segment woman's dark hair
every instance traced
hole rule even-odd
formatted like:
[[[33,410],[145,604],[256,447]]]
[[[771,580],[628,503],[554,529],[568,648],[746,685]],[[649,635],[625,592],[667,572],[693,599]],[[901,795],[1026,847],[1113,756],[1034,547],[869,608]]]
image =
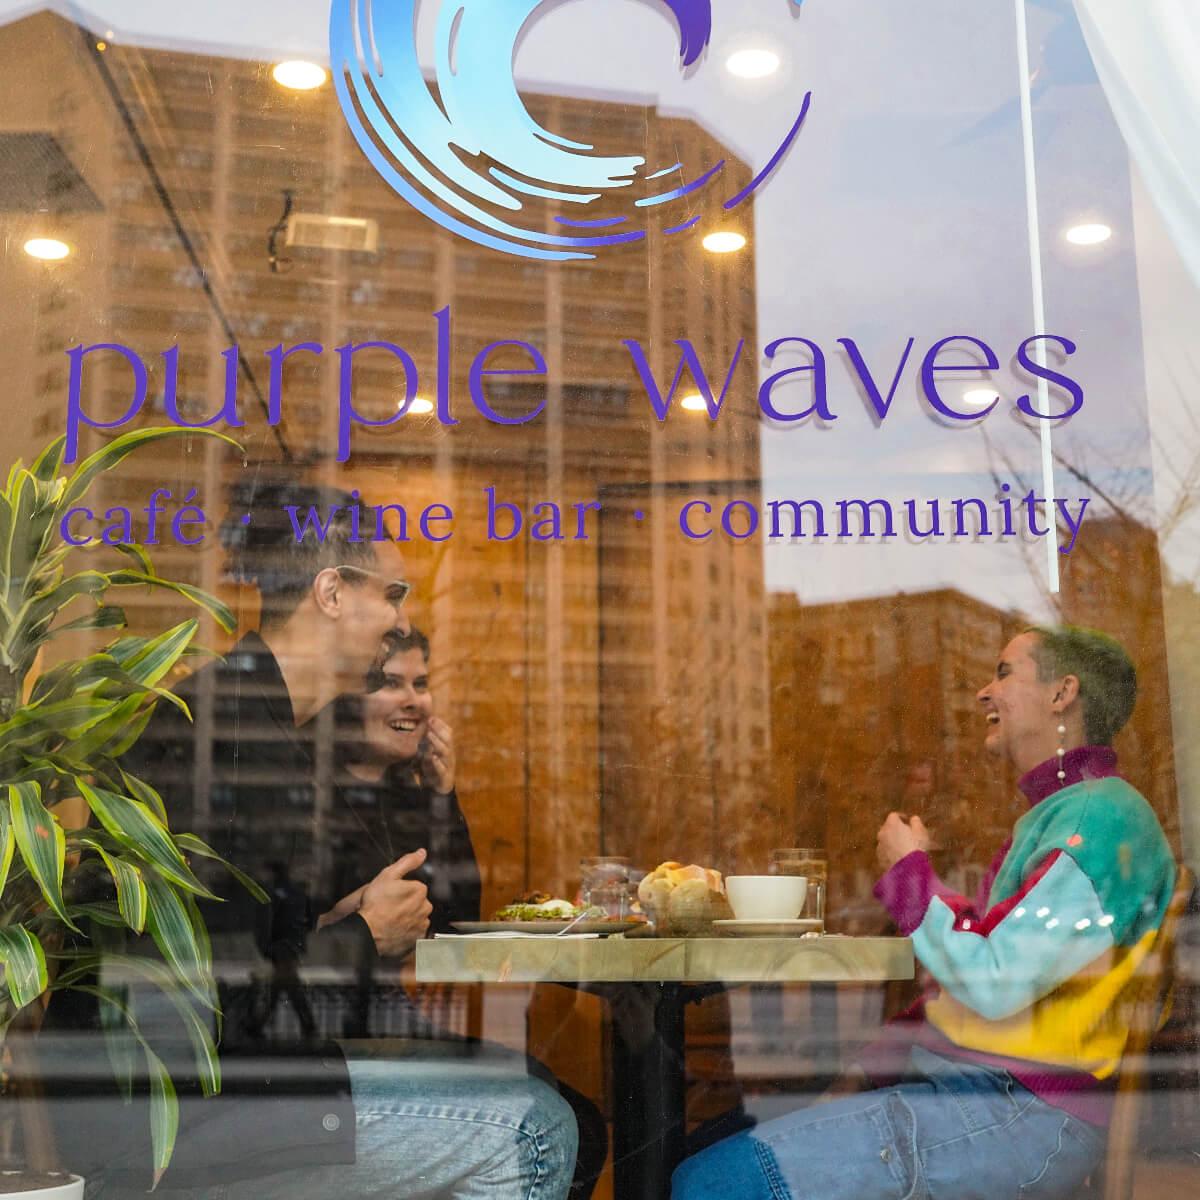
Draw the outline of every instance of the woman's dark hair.
[[[368,673],[365,690],[368,694],[377,691],[385,685],[383,668],[394,655],[416,649],[420,651],[427,664],[430,657],[430,644],[426,634],[413,626],[408,634],[393,629],[384,635],[383,645],[375,664]]]
[[[375,552],[370,539],[355,536],[359,530],[370,528],[362,501],[341,490],[324,486],[293,483],[276,483],[254,487],[234,487],[229,514],[221,528],[221,541],[227,552],[227,575],[231,580],[256,585],[262,598],[262,628],[277,628],[291,617],[321,571],[338,566],[354,566],[369,570],[375,566]]]
[[[1137,690],[1136,668],[1123,647],[1114,638],[1095,630],[1073,626],[1051,628],[1034,626],[1025,631],[1036,635],[1034,658],[1038,665],[1039,679],[1046,681],[1073,674],[1079,681],[1085,728],[1085,737],[1090,745],[1108,745],[1128,721],[1135,705]]]

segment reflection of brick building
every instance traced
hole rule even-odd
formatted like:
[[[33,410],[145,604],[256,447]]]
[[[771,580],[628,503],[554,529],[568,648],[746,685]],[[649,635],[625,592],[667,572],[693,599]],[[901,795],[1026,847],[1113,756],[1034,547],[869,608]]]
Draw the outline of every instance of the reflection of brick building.
[[[739,338],[757,345],[751,255],[708,256],[696,237],[664,237],[672,216],[652,209],[650,241],[590,264],[531,265],[452,238],[395,198],[353,144],[329,87],[307,95],[280,90],[264,63],[118,46],[100,53],[75,25],[43,13],[0,29],[7,107],[0,130],[42,130],[94,196],[58,189],[28,202],[46,213],[5,214],[12,248],[37,224],[51,225],[77,248],[69,262],[48,268],[11,249],[0,265],[5,295],[3,366],[10,390],[28,398],[15,439],[24,454],[62,430],[68,345],[114,341],[134,346],[152,367],[151,392],[162,420],[163,350],[179,345],[181,410],[192,420],[218,412],[227,382],[221,353],[236,339],[249,370],[239,381],[246,459],[200,443],[135,464],[107,482],[106,499],[138,508],[153,485],[196,489],[216,514],[227,484],[281,470],[281,451],[253,393],[268,390],[267,349],[309,340],[328,347],[324,357],[298,355],[285,369],[283,437],[298,471],[416,509],[437,500],[455,508],[455,541],[404,547],[418,590],[413,615],[433,633],[436,691],[461,735],[461,788],[485,875],[485,905],[530,885],[560,889],[573,885],[579,856],[603,848],[647,859],[707,854],[728,840],[705,816],[680,834],[675,812],[686,800],[736,828],[763,800],[767,729],[761,556],[716,540],[701,552],[670,539],[664,488],[680,479],[745,480],[739,494],[755,499],[760,457],[750,353],[720,422],[678,411],[659,428],[621,342],[638,338],[662,379],[674,371],[672,338],[691,337],[723,379]],[[394,428],[358,433],[348,467],[335,466],[338,344],[384,339],[404,345],[419,365],[425,391],[434,380],[435,311],[452,306],[456,429],[411,416]],[[592,143],[643,146],[648,158],[696,167],[726,156],[732,183],[750,175],[699,126],[641,105],[542,95],[529,103],[541,123]],[[540,500],[587,501],[616,486],[648,488],[648,522],[636,524],[623,501],[589,542],[488,544],[483,538],[484,487],[525,508]],[[487,424],[470,406],[465,372],[478,349],[501,338],[524,338],[542,349],[550,369],[537,388],[493,386],[494,407],[514,414],[545,392],[547,415],[519,429]],[[267,239],[288,188],[300,211],[377,221],[377,253],[291,248],[282,274],[268,266]],[[355,374],[358,411],[377,421],[394,413],[401,381],[394,359],[364,354]],[[91,413],[117,418],[128,404],[129,369],[97,360],[88,366],[85,400]],[[162,549],[160,569],[214,588],[221,586],[219,555]],[[161,598],[135,598],[138,621],[158,626],[179,617]],[[697,695],[704,681],[732,678],[737,705]],[[280,815],[280,829],[308,836],[307,817]],[[203,271],[187,256],[176,217]],[[171,203],[164,207],[147,156]]]
[[[993,675],[998,652],[1023,623],[1019,618],[951,589],[806,606],[788,592],[770,597],[771,706],[774,796],[796,844],[824,846],[829,853],[831,922],[880,920],[869,891],[876,875],[874,834],[883,817],[892,809],[921,814],[941,840],[945,866],[966,883],[987,863],[1017,814],[1013,783],[985,756],[976,693]]]
[[[1133,718],[1116,742],[1123,772],[1149,799],[1178,847],[1178,807],[1163,613],[1162,566],[1155,531],[1127,517],[1117,516],[1092,520],[1064,569],[1061,609],[1067,621],[1103,630],[1119,640],[1132,657],[1138,670],[1139,692]]]

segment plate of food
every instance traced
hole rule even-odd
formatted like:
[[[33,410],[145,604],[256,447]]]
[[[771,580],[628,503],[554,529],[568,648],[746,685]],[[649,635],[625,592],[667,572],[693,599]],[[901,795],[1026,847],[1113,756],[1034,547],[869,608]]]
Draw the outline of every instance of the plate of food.
[[[578,934],[611,935],[638,928],[644,921],[610,918],[599,908],[591,909],[542,893],[532,893],[496,911],[489,921],[456,921],[451,924],[457,932],[465,934],[514,933],[552,936],[567,932]]]

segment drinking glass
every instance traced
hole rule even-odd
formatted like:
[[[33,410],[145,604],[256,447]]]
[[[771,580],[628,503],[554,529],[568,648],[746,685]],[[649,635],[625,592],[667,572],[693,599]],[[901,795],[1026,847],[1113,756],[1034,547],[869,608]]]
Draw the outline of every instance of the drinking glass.
[[[581,901],[584,906],[602,908],[608,918],[624,919],[629,916],[631,900],[630,887],[630,859],[618,856],[596,856],[581,859]]]
[[[802,876],[808,879],[808,886],[801,918],[818,922],[820,931],[824,933],[826,887],[827,879],[827,860],[824,850],[813,848],[781,848],[770,851],[769,874]]]

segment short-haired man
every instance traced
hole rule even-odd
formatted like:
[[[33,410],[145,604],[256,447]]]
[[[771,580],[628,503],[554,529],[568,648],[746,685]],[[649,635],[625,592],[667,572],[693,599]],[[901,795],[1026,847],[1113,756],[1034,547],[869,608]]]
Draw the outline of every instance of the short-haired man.
[[[944,888],[932,869],[929,836],[919,816],[890,815],[878,834],[879,859],[886,871],[875,890],[937,986],[904,1025],[862,1057],[868,1090],[794,1113],[728,1140],[684,1164],[676,1174],[675,1195],[690,1200],[743,1200],[928,1198],[1075,1197],[1100,1158],[1113,1078],[1129,1032],[1127,994],[1136,969],[1152,948],[1175,886],[1176,868],[1166,839],[1149,804],[1117,774],[1111,742],[1133,710],[1136,674],[1125,652],[1111,639],[1091,631],[1030,629],[1004,647],[993,680],[977,693],[987,723],[986,747],[1021,772],[1019,784],[1030,805],[992,865],[974,904]]]
[[[359,693],[388,633],[410,629],[401,607],[408,590],[398,549],[358,539],[367,522],[358,500],[339,491],[287,484],[259,489],[247,520],[238,509],[223,531],[233,577],[257,588],[262,600],[260,632],[246,635],[223,661],[201,669],[180,687],[197,719],[194,727],[164,704],[141,740],[134,771],[163,794],[175,830],[196,829],[229,861],[254,878],[266,880],[270,863],[282,864],[296,890],[321,858],[320,744],[311,720],[344,692]],[[138,1016],[172,1066],[184,1110],[175,1155],[161,1186],[232,1200],[301,1200],[305,1197],[434,1195],[559,1200],[567,1194],[576,1157],[577,1129],[570,1107],[549,1085],[516,1072],[472,1071],[469,1064],[389,1060],[385,1047],[303,1041],[287,1046],[258,1039],[254,1020],[229,1020],[222,1046],[223,1093],[201,1101],[186,1081],[187,1060],[166,1045],[182,1032],[148,1014]],[[427,932],[431,908],[424,884],[408,877],[424,862],[424,848],[414,848],[364,881],[356,909],[343,920],[292,942],[298,959],[347,968],[363,955],[402,956]],[[131,1112],[115,1098],[71,1114],[72,1167],[89,1175],[103,1198],[144,1191],[150,1177],[145,1145],[126,1145],[128,1131],[148,1129],[144,1108]],[[214,872],[207,881],[226,903],[204,905],[218,985],[229,998],[255,957],[253,930],[272,926],[241,886]]]

